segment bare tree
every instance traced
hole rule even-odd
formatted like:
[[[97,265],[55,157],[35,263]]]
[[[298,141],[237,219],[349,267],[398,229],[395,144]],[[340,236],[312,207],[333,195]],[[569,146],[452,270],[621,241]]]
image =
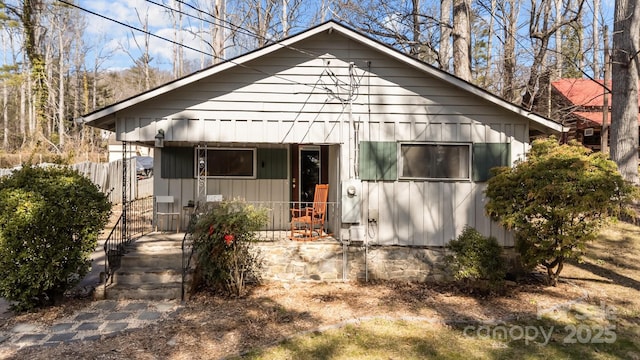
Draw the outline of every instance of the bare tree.
[[[638,58],[640,42],[640,7],[635,0],[616,0],[613,37],[612,64],[612,108],[611,141],[611,158],[616,162],[621,173],[626,180],[638,184],[639,180],[638,175],[638,80],[639,62]]]
[[[440,10],[440,22],[439,26],[440,30],[440,38],[438,54],[439,65],[441,69],[448,72],[450,71],[451,49],[451,43],[452,28],[451,21],[452,7],[453,5],[452,0],[442,0]]]
[[[540,77],[544,73],[545,61],[551,37],[564,26],[574,23],[579,19],[582,9],[585,0],[579,0],[575,8],[567,3],[561,13],[552,13],[551,8],[551,0],[538,0],[541,2],[532,2],[532,7],[530,12],[529,31],[529,35],[532,40],[532,44],[534,55],[524,93],[522,97],[522,105],[527,108],[531,109],[540,90]],[[553,16],[561,18],[561,20],[556,21]]]
[[[599,18],[600,4],[600,0],[593,0],[593,12],[592,35],[593,58],[592,61],[592,69],[595,79],[600,78],[600,72],[601,74],[599,58],[600,54],[600,40],[599,31],[600,23]]]
[[[470,5],[470,0],[453,0],[453,60],[454,74],[464,80],[469,81],[471,80],[471,60],[470,62],[471,46]]]

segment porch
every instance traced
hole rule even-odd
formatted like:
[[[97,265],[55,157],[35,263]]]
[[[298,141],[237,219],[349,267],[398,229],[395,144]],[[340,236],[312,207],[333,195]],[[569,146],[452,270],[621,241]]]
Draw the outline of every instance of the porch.
[[[292,232],[292,209],[298,210],[314,207],[313,202],[266,201],[240,201],[257,208],[265,208],[268,212],[268,219],[267,224],[256,232],[257,241],[278,243],[292,240],[330,242],[340,242],[340,204],[336,202],[325,202],[326,214],[321,228],[315,227],[312,233],[313,239],[306,239]],[[206,202],[199,206],[183,206],[181,213],[172,213],[177,216],[156,215],[153,226],[161,233],[180,233],[184,234],[189,231],[190,222],[194,216],[208,206],[212,206],[216,201]],[[301,225],[293,224],[298,230]]]

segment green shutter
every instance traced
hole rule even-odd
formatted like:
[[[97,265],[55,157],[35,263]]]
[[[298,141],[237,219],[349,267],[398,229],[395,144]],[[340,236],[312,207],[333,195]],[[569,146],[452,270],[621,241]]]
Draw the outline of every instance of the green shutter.
[[[164,178],[174,179],[183,178],[189,178],[193,179],[195,175],[194,162],[194,148],[188,147],[166,147],[161,149],[161,177]]]
[[[286,179],[287,177],[288,162],[287,149],[275,148],[276,149],[268,148],[257,148],[257,179]]]
[[[388,180],[392,181],[397,179],[397,142],[376,142],[364,141],[360,143],[359,170],[359,175],[362,180]]]
[[[491,176],[490,169],[494,167],[505,166],[510,166],[510,144],[506,143],[473,143],[473,161],[472,166],[473,172],[472,177],[473,181],[480,182],[487,181]]]

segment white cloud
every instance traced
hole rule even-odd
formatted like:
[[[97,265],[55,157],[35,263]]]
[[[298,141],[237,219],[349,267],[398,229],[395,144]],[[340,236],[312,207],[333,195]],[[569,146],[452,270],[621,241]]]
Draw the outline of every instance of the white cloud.
[[[108,18],[112,19],[139,29],[145,28],[143,23],[147,19],[150,33],[173,40],[172,20],[167,9],[142,0],[81,0],[78,5]],[[138,58],[141,53],[134,41],[134,36],[140,45],[144,46],[144,34],[128,27],[98,16],[88,13],[84,13],[88,25],[86,35],[89,40],[107,36],[102,48],[107,51],[113,51],[113,56],[104,67],[111,68],[125,68],[133,65],[132,58]],[[171,63],[173,48],[173,44],[151,36],[150,41],[150,51],[156,66],[166,65]],[[183,35],[183,42],[187,45],[199,49],[198,41],[193,39],[193,35],[185,31]],[[189,59],[193,57],[198,58],[198,54],[186,49],[185,56]],[[129,56],[123,48],[131,54]],[[186,25],[186,19],[182,22]]]

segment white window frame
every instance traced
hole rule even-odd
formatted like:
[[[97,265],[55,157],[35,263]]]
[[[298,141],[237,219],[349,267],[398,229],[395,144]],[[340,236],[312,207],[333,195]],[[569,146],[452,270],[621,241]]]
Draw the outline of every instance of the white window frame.
[[[207,162],[215,158],[211,154],[212,151],[252,151],[252,175],[248,176],[236,175],[210,175],[207,167],[205,178],[212,179],[257,179],[257,148],[239,147],[206,147],[207,154],[205,158]],[[195,175],[197,178],[198,168],[198,154],[196,149],[195,163],[194,166]]]
[[[466,181],[470,182],[472,178],[472,143],[448,142],[398,142],[398,180],[419,180],[442,181]],[[424,177],[404,176],[404,163],[405,159],[403,155],[402,148],[404,145],[415,146],[415,145],[436,146],[451,146],[466,147],[468,152],[467,171],[468,177]]]

